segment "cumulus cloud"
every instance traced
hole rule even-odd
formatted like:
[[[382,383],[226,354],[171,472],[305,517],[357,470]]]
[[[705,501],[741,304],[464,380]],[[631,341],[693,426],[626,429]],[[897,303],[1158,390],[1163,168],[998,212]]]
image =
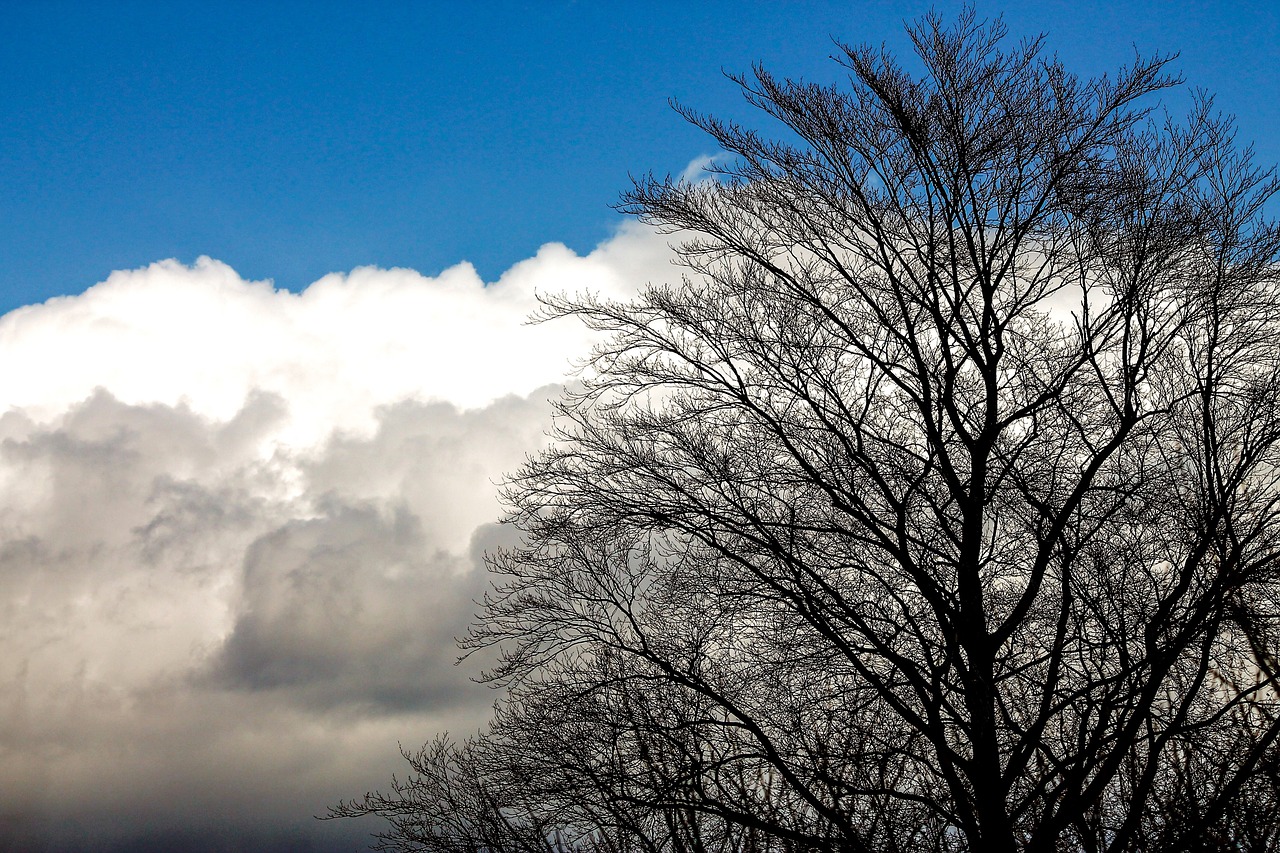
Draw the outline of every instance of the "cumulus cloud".
[[[372,827],[316,824],[309,817],[333,801],[384,784],[400,767],[395,744],[428,740],[438,729],[471,730],[481,722],[494,696],[455,665],[452,638],[465,630],[485,582],[480,555],[505,537],[493,482],[543,443],[552,398],[571,359],[585,353],[591,339],[571,322],[526,326],[536,291],[595,290],[618,296],[671,274],[663,238],[632,227],[583,257],[553,243],[486,286],[466,264],[430,278],[408,270],[363,269],[326,277],[296,295],[244,280],[223,263],[203,258],[190,268],[171,261],[113,275],[83,294],[20,309],[0,318],[0,357],[12,368],[0,377],[0,697],[0,848],[195,849],[351,845]]]
[[[463,407],[482,406],[508,393],[524,394],[563,375],[570,355],[581,352],[589,340],[584,330],[566,324],[528,325],[523,322],[536,307],[534,292],[592,290],[615,296],[669,272],[665,241],[633,225],[583,258],[559,244],[549,244],[486,286],[469,264],[460,264],[431,279],[411,270],[367,267],[324,277],[299,294],[274,289],[269,282],[245,282],[226,264],[204,257],[190,267],[166,260],[141,269],[116,272],[81,295],[21,308],[0,319],[0,358],[23,367],[0,374],[0,401],[38,417],[51,417],[101,386],[125,403],[184,403],[196,413],[224,420],[236,413],[252,390],[286,396],[293,418],[285,439],[305,446],[323,438],[330,429],[372,429],[375,407],[406,398],[447,400]]]

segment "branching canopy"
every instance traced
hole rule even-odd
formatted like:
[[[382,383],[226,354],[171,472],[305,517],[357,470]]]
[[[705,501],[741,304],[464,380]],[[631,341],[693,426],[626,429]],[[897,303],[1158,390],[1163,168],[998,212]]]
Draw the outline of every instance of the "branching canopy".
[[[924,73],[914,75],[881,49],[841,47],[848,82],[835,88],[776,78],[762,68],[736,80],[749,102],[782,125],[777,138],[677,106],[727,153],[700,183],[650,176],[625,195],[621,209],[672,234],[688,275],[622,304],[584,296],[547,299],[550,315],[574,315],[609,335],[560,404],[556,443],[511,478],[505,492],[525,545],[492,557],[496,585],[467,647],[500,646],[506,698],[485,737],[419,753],[411,782],[341,809],[390,817],[389,843],[442,853],[550,850],[1122,851],[1279,849],[1280,715],[1276,681],[1280,618],[1280,231],[1263,210],[1278,188],[1202,95],[1183,121],[1152,110],[1152,97],[1173,84],[1165,58],[1138,59],[1112,77],[1078,80],[1034,40],[1010,46],[1003,25],[966,14],[950,26],[932,16],[909,28]]]

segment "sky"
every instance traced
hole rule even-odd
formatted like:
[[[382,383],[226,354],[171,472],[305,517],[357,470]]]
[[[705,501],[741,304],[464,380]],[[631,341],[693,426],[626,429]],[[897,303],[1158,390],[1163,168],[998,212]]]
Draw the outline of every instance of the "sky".
[[[507,540],[494,484],[545,441],[549,404],[592,339],[568,322],[528,326],[536,292],[591,290],[624,298],[646,283],[676,278],[666,241],[610,208],[633,174],[682,172],[717,152],[667,101],[758,124],[725,75],[759,63],[783,75],[834,82],[833,38],[907,51],[900,22],[952,2],[734,3],[75,3],[7,1],[0,4],[0,385],[0,850],[360,850],[377,822],[315,822],[330,803],[382,786],[403,769],[397,744],[414,747],[446,729],[462,735],[481,726],[495,695],[455,663],[454,637],[465,631],[485,586],[482,553]],[[1273,3],[1079,2],[1010,3],[1004,18],[1015,37],[1048,31],[1048,46],[1081,75],[1110,72],[1139,52],[1181,52],[1176,67],[1190,84],[1215,93],[1263,164],[1280,160],[1280,12]]]

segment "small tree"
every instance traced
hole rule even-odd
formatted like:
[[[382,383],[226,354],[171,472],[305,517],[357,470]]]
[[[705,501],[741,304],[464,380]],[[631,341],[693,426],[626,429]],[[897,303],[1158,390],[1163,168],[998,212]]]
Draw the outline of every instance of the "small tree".
[[[732,156],[701,183],[649,177],[624,197],[622,209],[675,235],[688,277],[621,304],[585,296],[547,300],[550,315],[574,315],[610,335],[582,372],[582,387],[559,402],[556,443],[512,478],[505,492],[525,545],[491,557],[497,584],[466,647],[502,646],[502,662],[489,677],[508,691],[489,732],[458,747],[443,742],[415,757],[410,781],[336,810],[391,818],[388,844],[433,851],[616,850],[1083,851],[1279,850],[1280,716],[1275,673],[1280,589],[1280,232],[1262,211],[1278,184],[1235,145],[1230,125],[1200,96],[1185,122],[1154,114],[1144,100],[1172,84],[1163,58],[1140,59],[1114,76],[1081,82],[1032,40],[1006,50],[1004,27],[967,13],[949,28],[932,16],[908,29],[925,72],[917,78],[877,48],[840,48],[849,85],[834,88],[775,78],[763,69],[736,80],[750,102],[784,126],[783,140],[678,107]]]

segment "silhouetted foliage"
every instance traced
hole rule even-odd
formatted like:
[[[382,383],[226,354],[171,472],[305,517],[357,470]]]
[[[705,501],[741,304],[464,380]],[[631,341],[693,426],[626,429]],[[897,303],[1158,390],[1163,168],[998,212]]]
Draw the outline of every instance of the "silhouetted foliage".
[[[510,479],[505,492],[525,545],[492,556],[495,586],[465,647],[503,650],[492,680],[507,690],[491,728],[458,746],[444,740],[412,757],[411,779],[335,810],[390,818],[389,846],[448,853],[552,851],[1088,851],[1279,850],[1280,714],[1276,685],[1280,536],[1280,232],[1262,209],[1278,188],[1271,172],[1257,169],[1204,95],[1183,121],[1152,111],[1151,97],[1172,84],[1165,58],[1138,59],[1112,77],[1079,81],[1033,40],[1009,48],[1003,26],[965,14],[950,27],[932,16],[909,28],[924,73],[915,77],[879,48],[840,48],[848,85],[828,87],[776,78],[761,68],[737,80],[748,101],[785,127],[780,140],[678,106],[728,154],[707,181],[639,180],[621,208],[673,235],[688,276],[620,304],[587,296],[547,299],[549,315],[575,315],[608,335],[559,407],[556,443]]]

